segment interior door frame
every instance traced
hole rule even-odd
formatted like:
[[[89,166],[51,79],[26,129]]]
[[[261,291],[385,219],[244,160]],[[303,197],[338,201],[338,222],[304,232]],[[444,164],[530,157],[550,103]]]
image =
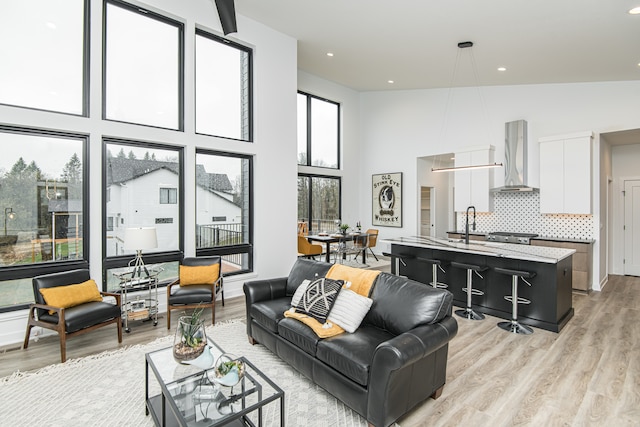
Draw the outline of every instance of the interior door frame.
[[[628,241],[627,234],[630,232],[626,229],[627,221],[627,207],[630,199],[626,193],[627,182],[634,181],[640,182],[640,177],[625,177],[621,179],[621,185],[622,189],[621,193],[622,197],[622,210],[621,214],[623,227],[624,226],[622,235],[623,237],[622,254],[625,261],[622,266],[624,276],[625,275],[632,275],[627,272],[627,266],[626,262],[627,258],[627,245]]]

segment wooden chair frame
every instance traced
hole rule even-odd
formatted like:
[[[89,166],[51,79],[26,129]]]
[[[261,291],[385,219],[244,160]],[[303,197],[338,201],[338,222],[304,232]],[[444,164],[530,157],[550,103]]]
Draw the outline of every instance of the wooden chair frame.
[[[115,323],[117,326],[118,342],[122,344],[122,325],[121,316],[116,317],[107,321],[70,333],[66,332],[65,325],[65,309],[44,304],[35,303],[30,305],[29,310],[27,328],[23,345],[23,349],[27,349],[29,344],[30,335],[31,329],[36,326],[56,331],[58,333],[60,340],[61,361],[63,364],[66,360],[66,339],[87,333],[99,328]],[[38,320],[36,309],[50,310],[58,313],[58,323],[52,323]],[[121,298],[120,294],[100,291],[100,295],[105,296],[114,297],[116,300],[116,305],[121,308]]]
[[[180,281],[178,279],[167,285],[167,328],[170,329],[171,323],[171,311],[181,309],[194,309],[198,307],[202,307],[205,308],[210,307],[212,311],[212,325],[215,325],[215,305],[218,293],[222,295],[222,305],[224,308],[224,299],[223,278],[221,270],[218,278],[212,285],[212,301],[208,302],[202,302],[191,304],[185,304],[171,305],[170,303],[171,289],[175,286],[180,286]]]

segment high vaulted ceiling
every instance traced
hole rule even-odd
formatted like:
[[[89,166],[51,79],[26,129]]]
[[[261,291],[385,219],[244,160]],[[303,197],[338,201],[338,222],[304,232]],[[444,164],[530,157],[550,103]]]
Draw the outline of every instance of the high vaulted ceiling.
[[[640,15],[630,15],[627,10],[640,5],[639,0],[329,0],[235,0],[236,12],[298,39],[298,69],[360,91],[395,90],[445,87],[607,81],[640,80]],[[458,49],[457,43],[470,40],[475,43],[472,49]],[[454,72],[457,54],[461,54],[455,79]],[[474,75],[472,58],[476,63],[477,79]],[[497,71],[498,67],[505,67],[507,71]]]

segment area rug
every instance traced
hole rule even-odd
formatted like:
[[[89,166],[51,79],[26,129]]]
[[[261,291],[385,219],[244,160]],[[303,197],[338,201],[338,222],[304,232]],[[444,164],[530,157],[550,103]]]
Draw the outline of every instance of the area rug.
[[[30,373],[17,373],[0,379],[0,426],[30,426],[35,425],[43,427],[104,426],[154,426],[152,418],[145,415],[144,395],[145,391],[145,353],[171,345],[173,337],[168,336],[144,345],[138,345],[87,357],[69,360],[63,364],[55,364]],[[277,378],[276,382],[285,392],[285,418],[287,426],[349,426],[358,427],[367,425],[366,421],[356,413],[319,387],[315,385],[261,345],[251,346],[247,341],[245,324],[239,320],[207,327],[207,333],[223,350],[246,357],[270,378]],[[279,405],[270,403],[264,412],[264,426],[279,426]]]

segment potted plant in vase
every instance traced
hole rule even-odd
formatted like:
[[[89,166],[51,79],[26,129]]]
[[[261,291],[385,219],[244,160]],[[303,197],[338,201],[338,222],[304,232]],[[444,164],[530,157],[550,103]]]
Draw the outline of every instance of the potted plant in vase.
[[[340,224],[340,229],[342,234],[345,235],[346,235],[347,231],[349,228],[349,224],[346,224],[342,223],[344,224]]]
[[[204,307],[198,307],[193,312],[191,316],[182,316],[179,318],[178,325],[174,339],[173,352],[174,359],[181,363],[195,359],[203,353],[207,345],[207,339],[204,326],[204,322],[201,318]]]

